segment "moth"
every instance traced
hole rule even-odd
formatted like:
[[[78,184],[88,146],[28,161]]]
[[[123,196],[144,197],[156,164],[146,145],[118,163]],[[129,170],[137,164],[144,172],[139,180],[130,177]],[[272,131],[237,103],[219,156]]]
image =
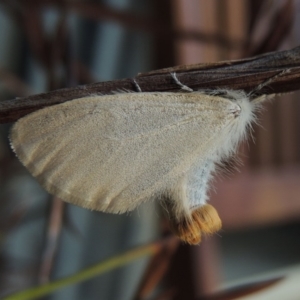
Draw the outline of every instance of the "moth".
[[[245,138],[248,128],[255,117],[256,101],[250,102],[249,97],[242,91],[221,90],[213,92],[200,91],[160,92],[119,93],[111,95],[98,95],[77,99],[42,109],[25,116],[15,123],[10,134],[10,139],[12,148],[22,163],[47,191],[65,201],[86,208],[111,213],[124,213],[134,209],[143,202],[155,199],[163,203],[167,210],[173,230],[178,237],[189,244],[198,244],[201,240],[202,234],[211,234],[221,229],[221,221],[215,209],[207,203],[208,197],[207,193],[210,181],[217,164],[234,154],[240,141]]]

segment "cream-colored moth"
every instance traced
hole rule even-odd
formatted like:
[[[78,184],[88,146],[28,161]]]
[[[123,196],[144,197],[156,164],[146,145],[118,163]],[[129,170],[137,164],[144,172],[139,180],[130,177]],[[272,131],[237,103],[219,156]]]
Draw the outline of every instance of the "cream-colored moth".
[[[111,95],[92,96],[73,100],[36,111],[20,119],[12,128],[10,138],[12,147],[20,160],[47,191],[70,203],[94,210],[112,213],[123,213],[132,210],[145,201],[158,198],[167,208],[174,232],[184,241],[191,244],[200,243],[202,233],[213,233],[221,229],[221,222],[217,212],[212,206],[207,204],[207,195],[208,185],[216,164],[234,154],[238,144],[246,135],[247,129],[254,117],[255,105],[243,91],[223,91],[211,93],[198,91],[173,93],[169,92],[129,93],[119,93]],[[186,89],[173,75],[177,83]]]

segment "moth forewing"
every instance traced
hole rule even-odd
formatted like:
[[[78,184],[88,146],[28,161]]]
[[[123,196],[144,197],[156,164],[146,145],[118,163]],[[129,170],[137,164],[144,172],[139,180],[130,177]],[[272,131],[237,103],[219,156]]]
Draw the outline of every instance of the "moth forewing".
[[[211,229],[204,229],[207,216],[216,215],[214,211],[206,206],[208,182],[215,163],[234,152],[237,144],[244,135],[247,126],[253,117],[253,107],[243,93],[232,92],[229,98],[195,92],[189,93],[126,93],[77,99],[39,110],[24,117],[13,126],[10,137],[12,147],[21,161],[38,180],[47,191],[68,202],[91,209],[115,213],[122,213],[133,209],[144,201],[167,194],[171,202],[169,215],[177,224],[188,222],[194,224],[195,230],[206,232],[215,231],[220,226],[210,225]],[[175,230],[182,239],[190,243],[199,242],[197,238],[185,238],[181,231]],[[199,179],[199,192],[190,192],[196,190]],[[202,208],[204,213],[198,212]],[[210,166],[205,167],[208,161]]]

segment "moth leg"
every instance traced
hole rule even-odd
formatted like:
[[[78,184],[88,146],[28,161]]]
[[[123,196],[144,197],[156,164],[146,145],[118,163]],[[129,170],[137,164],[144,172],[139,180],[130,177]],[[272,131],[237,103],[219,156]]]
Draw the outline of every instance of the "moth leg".
[[[193,92],[193,89],[181,83],[177,77],[176,73],[174,72],[172,73],[170,73],[170,74],[174,80],[176,84],[180,86],[182,90],[188,91],[189,92]]]
[[[133,83],[137,91],[138,92],[142,92],[142,90],[139,85],[135,79],[131,79],[133,80]]]
[[[276,79],[286,74],[291,72],[290,68],[285,70],[281,71],[277,74],[271,77],[260,84],[255,88],[247,94],[247,97],[251,98],[252,94],[253,95],[260,90],[271,83]]]

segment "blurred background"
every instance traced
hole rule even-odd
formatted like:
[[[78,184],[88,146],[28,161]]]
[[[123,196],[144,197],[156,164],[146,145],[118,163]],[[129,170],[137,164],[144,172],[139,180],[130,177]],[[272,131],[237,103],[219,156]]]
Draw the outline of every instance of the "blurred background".
[[[300,1],[294,0],[109,0],[82,1],[78,0],[0,0],[0,99],[10,101],[15,98],[81,84],[132,77],[139,73],[170,66],[241,58],[272,51],[290,49],[300,44]],[[217,209],[223,222],[223,229],[219,234],[204,239],[200,246],[187,246],[174,241],[155,257],[142,259],[123,267],[79,284],[66,287],[44,298],[52,300],[73,299],[119,299],[284,299],[278,298],[264,298],[259,292],[246,296],[257,289],[241,288],[239,294],[229,296],[226,291],[242,287],[245,283],[258,282],[279,277],[298,279],[286,295],[285,299],[300,299],[300,217],[300,137],[298,131],[300,121],[299,92],[278,97],[266,105],[260,116],[260,124],[255,127],[254,142],[250,140],[240,148],[238,171],[234,169],[217,177],[210,192],[211,202]],[[47,194],[28,173],[9,148],[8,134],[11,124],[1,124],[0,129],[0,279],[0,297],[73,274],[100,261],[134,247],[156,240],[163,241],[169,230],[158,203],[147,203],[128,215],[114,215],[95,212],[63,203]],[[283,283],[286,279],[269,287],[264,286],[263,294]]]

